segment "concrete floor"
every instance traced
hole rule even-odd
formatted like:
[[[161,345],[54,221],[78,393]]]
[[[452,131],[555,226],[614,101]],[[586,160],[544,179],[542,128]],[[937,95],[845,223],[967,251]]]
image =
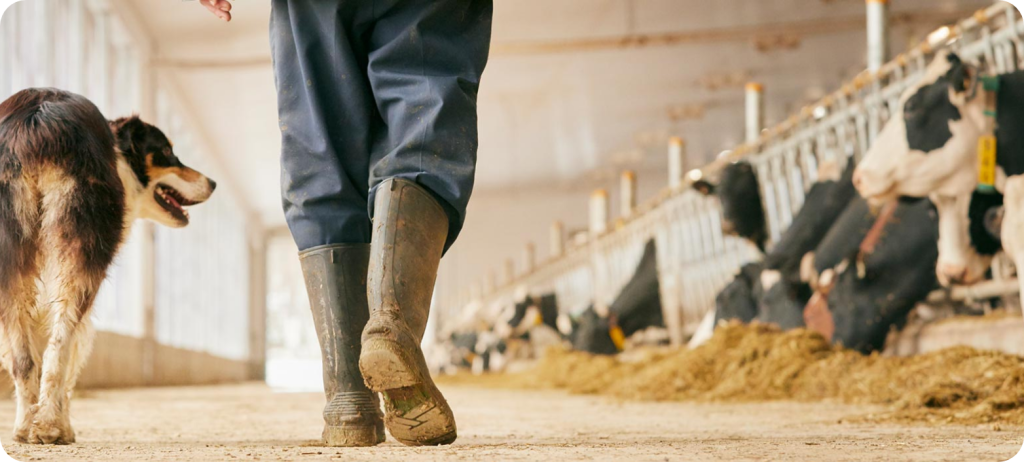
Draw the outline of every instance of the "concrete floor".
[[[615,403],[602,398],[565,395],[559,392],[518,391],[444,387],[458,416],[460,437],[454,446],[435,448],[406,448],[390,440],[380,447],[364,449],[319,448],[321,394],[276,394],[260,383],[230,386],[142,389],[84,392],[73,403],[73,422],[79,439],[75,445],[55,447],[10,444],[13,402],[0,401],[0,440],[9,454],[19,461],[130,461],[246,460],[515,461],[624,460],[637,461],[743,461],[768,460],[795,461],[821,460],[838,461],[893,460],[1004,461],[1017,453],[1024,438],[1022,429],[995,430],[990,427],[934,427],[847,423],[842,419],[875,411],[871,408],[829,404],[785,403],[741,404]]]

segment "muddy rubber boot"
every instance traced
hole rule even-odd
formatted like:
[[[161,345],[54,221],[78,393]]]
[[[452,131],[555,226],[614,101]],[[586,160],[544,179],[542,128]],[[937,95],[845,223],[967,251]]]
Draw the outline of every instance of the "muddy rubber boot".
[[[452,443],[457,437],[454,416],[446,401],[431,379],[420,344],[425,331],[435,279],[448,232],[448,218],[441,206],[431,194],[416,184],[402,179],[388,179],[379,186],[376,194],[371,256],[368,278],[368,296],[371,308],[370,320],[362,334],[363,347],[359,365],[367,384],[371,390],[381,392],[385,403],[385,422],[393,437],[405,445],[440,445]]]
[[[300,259],[323,359],[323,378],[327,404],[323,412],[325,426],[322,437],[325,445],[335,447],[371,446],[381,443],[386,439],[378,395],[367,388],[358,367],[362,331],[369,317],[366,293],[366,273],[370,248],[369,244],[319,246],[300,253]]]

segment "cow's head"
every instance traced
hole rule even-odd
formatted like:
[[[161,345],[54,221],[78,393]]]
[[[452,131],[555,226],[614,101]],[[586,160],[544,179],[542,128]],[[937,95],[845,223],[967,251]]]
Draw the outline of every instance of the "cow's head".
[[[858,166],[854,176],[854,184],[863,196],[876,204],[900,196],[925,197],[931,194],[951,196],[969,194],[977,183],[976,150],[978,139],[983,133],[983,102],[975,88],[976,73],[954,53],[938,56],[930,65],[921,80],[903,94],[890,119]]]
[[[982,195],[973,194],[977,184],[977,142],[984,133],[983,99],[977,89],[977,73],[954,53],[939,55],[926,70],[924,77],[902,95],[899,105],[857,168],[853,181],[860,193],[872,203],[880,203],[898,196],[929,197],[936,206],[939,216],[939,256],[936,275],[943,285],[975,282],[983,277],[998,246],[993,247],[991,233],[986,232],[984,217],[997,207]]]
[[[725,234],[736,235],[748,239],[763,250],[767,235],[767,228],[761,198],[759,184],[756,173],[749,162],[738,162],[729,165],[722,170],[718,184],[714,185],[706,181],[699,181],[693,184],[693,188],[705,195],[715,194],[719,199],[722,210],[722,227]]]

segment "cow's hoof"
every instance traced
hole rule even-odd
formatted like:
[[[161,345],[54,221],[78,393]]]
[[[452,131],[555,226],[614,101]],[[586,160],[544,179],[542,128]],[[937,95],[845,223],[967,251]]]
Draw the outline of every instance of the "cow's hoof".
[[[69,422],[65,419],[55,413],[48,413],[40,412],[36,417],[32,424],[27,442],[35,444],[53,444],[60,445],[75,443],[75,434]]]

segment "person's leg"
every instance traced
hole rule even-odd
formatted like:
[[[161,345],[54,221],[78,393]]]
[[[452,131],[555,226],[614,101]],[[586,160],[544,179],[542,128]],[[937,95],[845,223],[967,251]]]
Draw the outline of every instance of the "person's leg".
[[[481,75],[487,62],[491,31],[492,0],[390,0],[377,2],[377,19],[369,39],[368,73],[377,107],[387,129],[376,136],[370,173],[371,207],[380,182],[393,178],[407,179],[429,190],[444,208],[450,220],[445,250],[454,242],[462,228],[466,209],[473,187],[478,142],[477,115],[477,96]]]
[[[370,243],[370,219],[367,210],[369,188],[368,179],[373,133],[379,131],[380,119],[366,73],[368,52],[362,39],[372,22],[371,11],[360,11],[360,2],[336,0],[274,0],[270,27],[272,52],[278,98],[279,122],[282,138],[282,201],[287,223],[300,250],[331,244]]]
[[[360,2],[333,0],[273,0],[270,34],[278,94],[282,145],[282,194],[286,218],[300,252],[300,259],[323,358],[323,377],[327,404],[323,413],[325,424],[322,440],[329,446],[370,446],[384,441],[385,435],[377,394],[368,390],[358,368],[362,331],[368,317],[366,283],[371,225],[367,211],[370,134],[379,123],[366,74],[366,52],[360,38],[373,17],[358,11]]]
[[[457,438],[454,414],[430,377],[420,345],[428,317],[432,292],[441,256],[460,232],[473,183],[477,143],[476,94],[489,47],[492,5],[490,0],[392,0],[377,2],[377,17],[370,39],[368,74],[386,130],[377,132],[371,174],[373,184],[373,226],[368,283],[371,316],[362,336],[363,348],[359,364],[369,389],[383,393],[386,411],[385,422],[394,438],[410,445],[450,444]]]

